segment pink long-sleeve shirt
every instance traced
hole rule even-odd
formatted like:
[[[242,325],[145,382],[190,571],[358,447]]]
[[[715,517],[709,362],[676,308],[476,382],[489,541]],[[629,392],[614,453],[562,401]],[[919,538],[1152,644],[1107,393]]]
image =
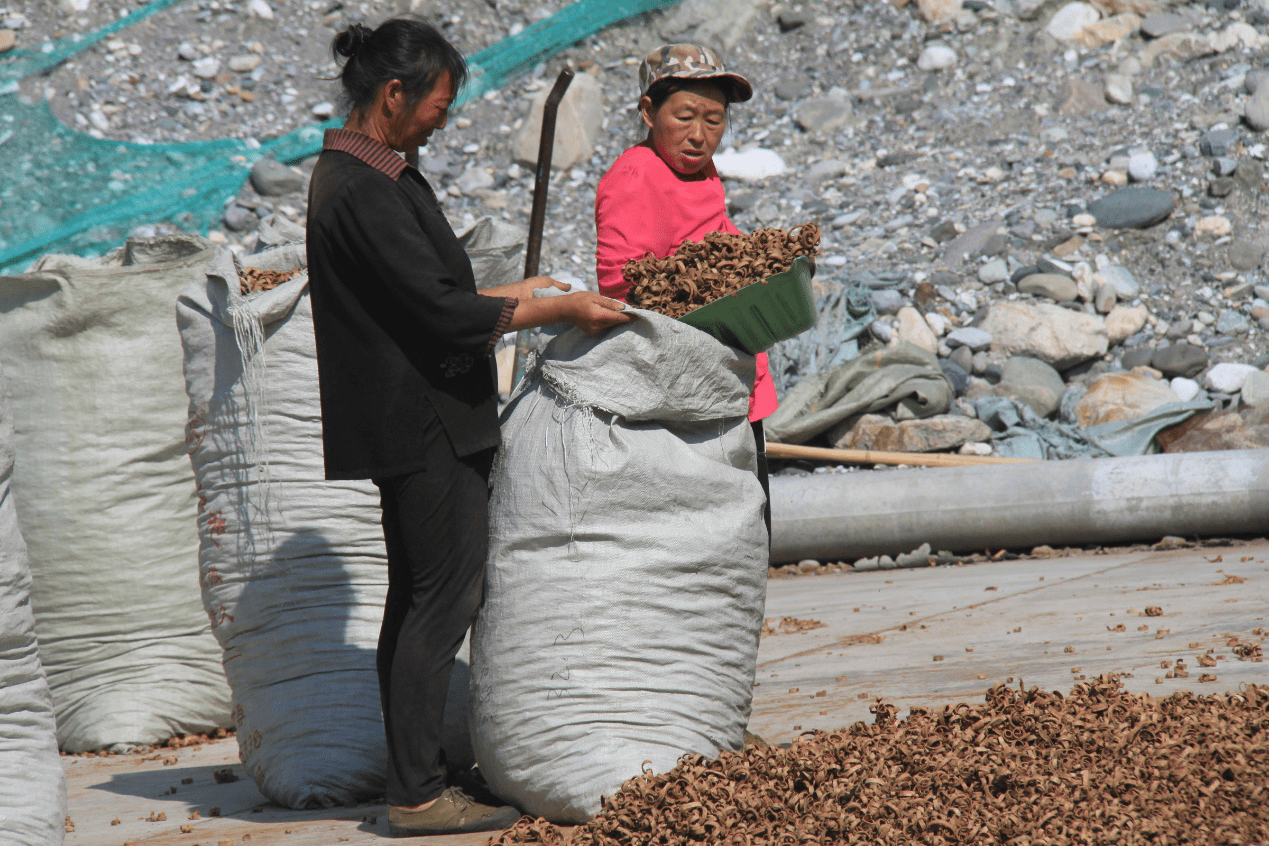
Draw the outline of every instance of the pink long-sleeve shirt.
[[[596,200],[597,272],[600,292],[606,296],[625,301],[629,286],[621,274],[626,261],[651,253],[658,258],[666,257],[686,241],[701,241],[708,232],[740,233],[727,214],[724,188],[712,163],[703,171],[705,179],[683,179],[649,147],[640,145],[627,149],[615,162],[599,183]],[[778,404],[765,353],[756,355],[756,378],[749,402],[749,420],[756,421],[772,415]]]

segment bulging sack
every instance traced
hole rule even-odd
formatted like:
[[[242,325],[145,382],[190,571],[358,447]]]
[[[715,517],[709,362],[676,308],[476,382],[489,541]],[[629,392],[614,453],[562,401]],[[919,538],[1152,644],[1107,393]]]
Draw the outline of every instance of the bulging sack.
[[[31,594],[43,662],[56,711],[59,743],[65,751],[118,750],[228,725],[228,686],[198,596],[194,481],[181,443],[187,407],[180,370],[180,340],[172,321],[173,301],[192,279],[201,278],[213,245],[192,235],[133,240],[102,259],[46,255],[30,272],[0,280],[0,358],[9,379],[17,457],[11,484],[33,579]]]
[[[205,279],[189,287],[176,303],[189,401],[188,447],[199,489],[200,582],[205,608],[223,650],[242,761],[265,796],[289,808],[332,807],[383,795],[386,752],[374,655],[387,587],[387,569],[378,490],[370,481],[325,481],[317,366],[304,244],[281,246],[237,261],[226,249],[211,262]],[[240,292],[239,271],[248,267],[299,274],[274,288],[245,298]],[[461,719],[461,733],[450,728],[446,744],[450,765],[472,762],[464,709],[451,708]],[[466,682],[468,668],[460,659],[454,675]]]
[[[471,728],[476,761],[494,793],[528,812],[561,822],[583,822],[599,811],[602,798],[645,769],[667,771],[685,752],[709,755],[740,748],[749,713],[765,593],[768,541],[763,520],[764,495],[756,475],[756,449],[747,413],[755,359],[721,344],[704,332],[651,312],[631,310],[636,320],[596,338],[574,329],[541,342],[503,416],[503,443],[492,475],[491,532],[485,601],[472,636]]]
[[[3,376],[0,376],[0,842],[36,846],[59,846],[63,843],[67,799],[64,773],[58,753],[53,705],[39,655],[33,615],[29,599],[31,581],[26,547],[19,529],[9,483],[14,465],[13,421]]]

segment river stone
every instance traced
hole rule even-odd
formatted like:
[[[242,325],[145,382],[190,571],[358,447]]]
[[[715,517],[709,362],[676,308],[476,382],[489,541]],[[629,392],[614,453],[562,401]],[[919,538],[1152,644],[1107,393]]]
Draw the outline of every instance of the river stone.
[[[1203,370],[1209,364],[1209,356],[1203,348],[1182,342],[1156,350],[1151,363],[1154,368],[1167,376],[1176,376],[1191,377]]]
[[[1076,77],[1068,77],[1061,82],[1058,98],[1058,111],[1065,115],[1093,115],[1108,108],[1104,87]]]
[[[1171,214],[1174,208],[1174,202],[1171,193],[1153,187],[1137,185],[1119,189],[1091,203],[1087,211],[1096,218],[1098,226],[1105,228],[1145,228],[1161,222]]]
[[[1100,314],[1109,314],[1114,308],[1117,302],[1117,295],[1115,289],[1111,284],[1103,283],[1097,286],[1095,290],[1093,299],[1095,311]]]
[[[1247,375],[1239,392],[1243,404],[1257,408],[1269,407],[1269,374],[1261,370],[1257,370]]]
[[[1131,307],[1127,306],[1115,306],[1104,319],[1109,343],[1113,345],[1122,343],[1141,330],[1145,326],[1148,316],[1148,309],[1144,306]]]
[[[248,73],[255,70],[261,63],[262,59],[260,55],[253,53],[246,53],[248,54],[235,55],[228,60],[228,69],[236,73]]]
[[[1169,383],[1172,390],[1181,402],[1187,402],[1197,397],[1202,389],[1199,383],[1195,380],[1184,377],[1174,377]]]
[[[980,327],[992,335],[992,351],[1008,355],[1027,355],[1049,363],[1058,370],[1064,370],[1082,362],[1105,355],[1109,348],[1104,319],[1046,303],[998,302],[991,306]]]
[[[1066,387],[1060,374],[1047,363],[1027,356],[1014,356],[1003,364],[1000,382],[996,385],[995,393],[1025,403],[1040,417],[1048,417],[1057,410]]]
[[[1195,418],[1194,424],[1185,426],[1183,433],[1173,438],[1169,438],[1165,447],[1166,452],[1201,452],[1269,448],[1269,422],[1251,423],[1236,411],[1220,414],[1210,414]]]
[[[1189,29],[1191,25],[1188,19],[1178,14],[1161,12],[1147,15],[1142,21],[1140,31],[1144,37],[1152,39]]]
[[[1074,39],[1082,33],[1086,28],[1100,20],[1101,16],[1097,9],[1088,4],[1080,2],[1072,2],[1065,5],[1054,14],[1046,26],[1046,32],[1054,38],[1061,41]]]
[[[940,358],[938,362],[944,374],[952,385],[954,395],[958,397],[963,396],[970,386],[969,368],[950,357],[948,358]]]
[[[1269,87],[1261,86],[1254,95],[1249,97],[1245,105],[1244,118],[1248,126],[1256,131],[1261,132],[1269,128]]]
[[[17,40],[17,34],[14,30],[5,28],[0,28],[0,55],[10,51],[16,46]]]
[[[1220,334],[1230,336],[1238,336],[1247,334],[1251,329],[1251,322],[1249,318],[1238,311],[1230,310],[1224,310],[1218,317],[1215,327]]]
[[[1243,271],[1250,271],[1259,267],[1269,246],[1264,239],[1236,239],[1229,244],[1227,255],[1231,267],[1236,270]]]
[[[1078,295],[1078,287],[1075,281],[1068,276],[1062,274],[1038,273],[1023,278],[1016,284],[1019,292],[1043,297],[1056,302],[1070,302],[1075,300]]]
[[[1140,294],[1140,287],[1130,271],[1122,265],[1108,263],[1098,267],[1098,271],[1094,276],[1095,280],[1099,279],[1113,287],[1117,298],[1121,301],[1130,301]]]
[[[992,337],[990,333],[976,327],[960,327],[947,334],[946,341],[951,348],[966,347],[972,352],[984,351],[990,348],[992,341]]]
[[[917,308],[906,306],[898,310],[896,330],[892,343],[897,344],[905,341],[913,344],[932,353],[937,353],[938,345],[937,337]]]
[[[1230,362],[1222,362],[1214,366],[1204,375],[1203,384],[1210,390],[1231,395],[1239,391],[1247,377],[1252,373],[1259,372],[1253,365]]]
[[[1238,131],[1229,128],[1211,129],[1199,138],[1199,147],[1202,155],[1212,157],[1228,156],[1234,152],[1238,141]]]
[[[262,196],[280,196],[301,191],[306,187],[306,177],[296,170],[274,159],[264,158],[256,162],[250,170],[250,181],[255,191]]]
[[[1124,373],[1106,373],[1092,380],[1083,396],[1075,406],[1075,417],[1081,427],[1087,427],[1103,423],[1136,419],[1158,407],[1178,400],[1168,383],[1139,372]]]
[[[810,98],[799,103],[794,112],[794,122],[803,130],[812,134],[832,134],[846,125],[851,119],[853,111],[849,95],[844,94]]]
[[[599,82],[590,73],[578,73],[570,84],[558,106],[551,164],[553,169],[567,170],[592,157],[602,125],[603,117],[602,89]],[[545,103],[551,88],[543,88],[533,97],[529,106],[529,114],[517,137],[514,148],[514,160],[520,164],[536,165],[538,160]]]
[[[902,452],[927,452],[956,449],[964,443],[984,441],[991,437],[991,428],[981,421],[960,415],[939,415],[919,420],[910,420],[897,423],[885,416],[868,414],[861,417],[848,430],[830,433],[830,437],[836,448]]]
[[[920,14],[927,22],[936,24],[953,19],[961,10],[963,4],[961,0],[918,0],[917,7]]]
[[[963,263],[965,259],[980,252],[986,245],[988,241],[1004,227],[1004,222],[998,218],[976,225],[956,236],[945,246],[940,258],[940,263],[948,267],[954,267]]]
[[[881,289],[870,292],[874,307],[879,315],[896,315],[900,309],[904,307],[905,299],[901,293],[893,289]]]
[[[1131,370],[1140,366],[1150,367],[1153,356],[1155,350],[1148,346],[1142,345],[1125,350],[1120,358],[1120,364],[1126,370]]]
[[[931,44],[923,50],[918,60],[918,69],[926,72],[947,70],[955,66],[957,62],[957,54],[951,47],[941,44]]]

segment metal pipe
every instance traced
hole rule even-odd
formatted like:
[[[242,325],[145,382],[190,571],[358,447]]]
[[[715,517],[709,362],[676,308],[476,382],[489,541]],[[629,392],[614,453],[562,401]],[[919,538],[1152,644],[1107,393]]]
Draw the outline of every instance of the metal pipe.
[[[1269,448],[995,465],[773,477],[771,481],[773,563],[808,559],[831,561],[905,553],[928,541],[935,550],[960,552],[1051,545],[1070,545],[1157,540],[1164,536],[1217,536],[1269,532]]]
[[[560,73],[544,104],[533,199],[527,243],[524,275],[525,279],[538,275],[541,247],[558,108],[574,76],[573,69],[563,68]],[[525,358],[529,344],[529,330],[520,330],[517,334],[512,385],[518,383],[523,375]]]

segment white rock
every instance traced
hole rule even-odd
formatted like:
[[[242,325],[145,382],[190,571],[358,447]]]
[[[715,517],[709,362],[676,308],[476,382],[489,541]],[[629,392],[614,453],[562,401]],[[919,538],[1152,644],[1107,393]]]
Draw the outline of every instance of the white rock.
[[[978,279],[985,284],[993,284],[1006,281],[1009,277],[1008,265],[1005,259],[997,257],[989,261],[981,266],[978,271]]]
[[[940,71],[949,69],[955,66],[958,58],[956,52],[950,47],[940,44],[933,44],[926,47],[922,52],[918,60],[918,68],[923,71]]]
[[[1100,316],[1084,314],[1054,304],[1042,303],[1033,304],[1005,301],[992,304],[981,328],[992,335],[992,351],[1008,355],[1027,355],[1044,361],[1059,370],[1105,355],[1109,347],[1105,323]]]
[[[1158,166],[1157,158],[1149,150],[1141,150],[1130,153],[1127,170],[1129,177],[1135,182],[1146,182],[1155,176]]]
[[[904,306],[897,314],[897,328],[891,343],[897,344],[902,341],[906,341],[937,355],[938,343],[937,337],[925,319],[918,310],[910,306]]]
[[[1176,377],[1171,380],[1169,384],[1173,392],[1181,401],[1186,402],[1195,398],[1202,388],[1197,381],[1183,377]]]
[[[1208,389],[1222,393],[1231,394],[1240,390],[1244,382],[1250,374],[1258,370],[1253,365],[1229,362],[1225,362],[1214,365],[1203,377],[1203,383]]]
[[[940,23],[955,18],[962,8],[962,0],[918,0],[917,5],[919,12],[926,21],[932,23]]]
[[[1046,31],[1056,39],[1060,41],[1071,40],[1077,37],[1088,27],[1098,22],[1101,16],[1096,8],[1086,3],[1078,2],[1072,2],[1064,6],[1055,13],[1046,27]]]
[[[195,61],[191,64],[192,73],[197,77],[201,79],[213,79],[219,72],[221,67],[220,62],[217,58],[209,56]]]
[[[952,331],[946,339],[950,347],[966,346],[973,352],[987,351],[992,343],[992,336],[984,330],[974,327],[962,327]]]
[[[1097,223],[1096,217],[1087,213],[1080,213],[1072,217],[1072,225],[1078,228],[1089,228],[1096,227]]]
[[[949,327],[947,319],[940,313],[932,311],[925,315],[925,321],[935,335],[940,337],[944,335],[948,332]]]
[[[181,60],[188,61],[193,61],[198,58],[199,54],[196,48],[190,42],[182,42],[178,47],[178,56]]]
[[[751,181],[757,181],[782,174],[787,170],[784,160],[775,151],[761,148],[756,148],[744,151],[728,150],[714,155],[714,163],[720,176]]]
[[[95,128],[103,132],[107,131],[110,127],[109,121],[105,114],[97,108],[93,108],[90,112],[88,118],[89,123]]]
[[[328,101],[324,101],[314,105],[311,109],[311,114],[315,117],[321,120],[327,120],[333,116],[335,109],[334,104]]]
[[[1216,238],[1220,238],[1230,235],[1232,231],[1232,222],[1226,217],[1219,215],[1212,215],[1200,219],[1195,226],[1195,234]]]
[[[247,7],[249,14],[253,15],[263,20],[273,20],[275,16],[272,8],[266,0],[249,0]]]
[[[1105,318],[1107,337],[1111,344],[1118,344],[1140,331],[1145,325],[1149,313],[1145,306],[1116,306]]]
[[[92,0],[63,0],[63,7],[69,12],[73,14],[81,14],[88,11],[92,4]]]
[[[261,63],[262,59],[260,55],[253,53],[232,56],[227,63],[229,70],[238,73],[248,73],[255,70]]]
[[[1242,403],[1249,406],[1260,408],[1269,405],[1269,373],[1257,370],[1246,377],[1240,390]]]
[[[1132,79],[1129,75],[1121,73],[1107,74],[1105,81],[1105,96],[1107,101],[1120,105],[1129,105],[1133,103],[1134,97]]]
[[[1253,26],[1244,22],[1237,22],[1231,24],[1222,31],[1208,36],[1208,42],[1213,50],[1219,54],[1236,48],[1257,49],[1269,42],[1269,38],[1260,34]]]

